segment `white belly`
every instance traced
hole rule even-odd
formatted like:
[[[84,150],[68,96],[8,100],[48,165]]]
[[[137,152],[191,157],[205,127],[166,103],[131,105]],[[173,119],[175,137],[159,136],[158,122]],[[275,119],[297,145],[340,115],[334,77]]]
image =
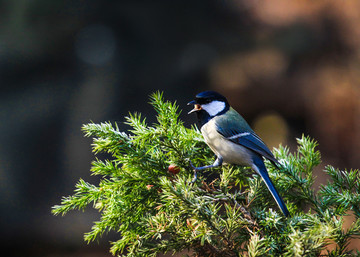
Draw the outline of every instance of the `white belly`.
[[[202,134],[207,144],[217,156],[222,156],[224,163],[236,164],[246,166],[251,166],[252,164],[251,156],[251,152],[246,148],[240,145],[234,143],[226,139],[214,129],[215,125],[213,120],[208,121],[201,129]]]

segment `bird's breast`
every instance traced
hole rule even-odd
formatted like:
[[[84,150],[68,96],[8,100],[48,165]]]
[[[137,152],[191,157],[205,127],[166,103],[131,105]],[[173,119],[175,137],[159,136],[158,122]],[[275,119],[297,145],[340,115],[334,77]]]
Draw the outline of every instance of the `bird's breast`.
[[[218,157],[222,157],[225,163],[235,164],[247,166],[252,166],[252,157],[251,159],[252,152],[246,148],[238,144],[234,143],[227,139],[217,132],[215,123],[214,118],[201,127],[201,131],[206,143]]]

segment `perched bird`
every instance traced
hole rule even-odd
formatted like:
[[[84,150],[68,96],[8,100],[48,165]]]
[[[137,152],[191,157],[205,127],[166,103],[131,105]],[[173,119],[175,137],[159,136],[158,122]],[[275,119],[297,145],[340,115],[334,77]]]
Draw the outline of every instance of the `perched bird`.
[[[197,177],[197,172],[203,170],[220,166],[224,163],[235,164],[245,166],[250,166],[255,172],[261,176],[279,207],[285,216],[289,216],[289,212],[285,204],[270,179],[266,168],[264,164],[263,157],[271,161],[276,166],[280,165],[271,152],[261,139],[255,133],[241,115],[230,106],[226,98],[217,92],[211,91],[205,91],[196,95],[196,99],[187,104],[195,106],[188,114],[196,112],[201,129],[200,129],[206,143],[217,156],[215,162],[211,165],[200,167],[195,167],[191,164],[195,172],[195,176],[193,182],[195,182]]]

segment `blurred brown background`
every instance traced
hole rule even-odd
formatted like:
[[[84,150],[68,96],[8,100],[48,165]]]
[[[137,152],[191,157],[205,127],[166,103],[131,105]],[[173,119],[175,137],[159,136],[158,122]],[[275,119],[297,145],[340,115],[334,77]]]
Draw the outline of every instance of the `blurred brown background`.
[[[111,121],[122,122],[129,112],[142,112],[152,124],[155,114],[147,103],[149,94],[157,90],[164,91],[165,98],[176,101],[184,111],[181,117],[189,127],[195,121],[195,117],[185,115],[189,108],[185,105],[198,92],[209,89],[216,90],[227,96],[230,102],[249,122],[270,146],[288,145],[295,151],[295,139],[303,133],[316,139],[320,144],[324,164],[332,164],[341,168],[360,168],[360,0],[338,1],[275,0],[271,1],[212,0],[134,1],[69,0],[63,1],[31,0],[0,1],[0,168],[1,244],[3,251],[16,256],[108,256],[108,240],[116,240],[117,234],[111,234],[88,246],[83,242],[82,235],[90,229],[92,222],[100,216],[89,208],[85,213],[73,212],[63,218],[50,215],[51,206],[59,203],[62,196],[71,194],[77,180],[81,177],[96,184],[97,178],[89,176],[90,163],[93,158],[90,147],[91,140],[84,138],[80,130],[82,124],[89,122]]]

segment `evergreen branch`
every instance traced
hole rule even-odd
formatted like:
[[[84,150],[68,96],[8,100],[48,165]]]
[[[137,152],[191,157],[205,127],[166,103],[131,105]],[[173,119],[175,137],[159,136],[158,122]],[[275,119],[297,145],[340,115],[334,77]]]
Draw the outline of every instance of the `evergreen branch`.
[[[99,185],[93,185],[81,179],[76,185],[74,195],[63,197],[60,204],[53,207],[52,214],[63,215],[72,210],[84,210],[88,205],[101,212],[101,217],[84,236],[85,241],[91,242],[111,231],[118,233],[119,239],[111,244],[111,254],[125,256],[156,256],[161,253],[175,252],[190,249],[195,256],[359,256],[359,252],[350,248],[350,241],[360,236],[360,174],[358,170],[342,171],[327,165],[324,170],[329,176],[331,181],[321,186],[317,194],[312,188],[314,181],[313,170],[321,161],[320,153],[316,149],[317,143],[308,137],[304,136],[297,140],[298,148],[295,153],[290,153],[289,149],[281,146],[275,150],[275,155],[281,164],[280,171],[269,162],[266,162],[270,177],[285,200],[293,216],[289,219],[271,208],[277,206],[260,177],[245,168],[225,165],[202,174],[204,181],[200,179],[194,184],[189,183],[193,174],[188,159],[200,164],[213,162],[213,154],[205,144],[200,132],[197,128],[185,128],[179,117],[180,113],[177,105],[163,99],[163,93],[157,92],[150,96],[150,102],[157,113],[157,123],[149,125],[140,114],[129,114],[124,123],[130,127],[128,132],[121,132],[116,124],[107,122],[98,124],[90,123],[82,127],[85,136],[93,138],[92,147],[95,155],[101,152],[109,153],[107,158],[97,158],[92,162],[91,175],[100,177]],[[354,219],[347,231],[343,229],[344,218],[350,214],[354,214]],[[330,250],[326,247],[330,242],[335,244],[335,248]],[[311,211],[305,212],[309,206]]]

